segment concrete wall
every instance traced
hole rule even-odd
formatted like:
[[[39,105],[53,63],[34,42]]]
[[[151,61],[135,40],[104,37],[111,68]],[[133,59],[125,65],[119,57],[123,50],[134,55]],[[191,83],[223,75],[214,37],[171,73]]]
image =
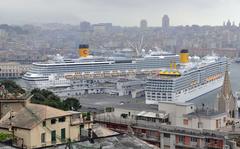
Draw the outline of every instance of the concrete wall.
[[[69,134],[70,132],[70,138],[72,141],[76,141],[80,140],[80,125],[73,125],[75,126],[71,126],[69,132],[70,130]]]
[[[138,110],[135,110],[127,109],[115,108],[114,113],[115,114],[118,116],[122,116],[120,115],[124,113],[125,114],[129,114],[130,111],[130,115],[128,116],[136,115],[140,112],[142,111]]]
[[[188,114],[189,113],[194,112],[195,108],[196,107],[192,104],[188,104],[184,105],[185,104],[179,104],[164,102],[160,102],[158,106],[158,109],[161,111],[166,111],[164,112],[169,113],[169,119],[172,125],[182,125],[183,117],[184,114]]]
[[[29,130],[17,128],[14,128],[14,135],[18,137],[19,138],[23,138],[23,142],[24,146],[28,147],[26,148],[31,148],[31,131]],[[21,145],[19,147],[23,146],[20,144],[17,145]]]
[[[226,126],[226,120],[224,123],[224,117],[228,117],[227,116],[226,114],[219,114],[219,115],[212,117],[202,117],[198,116],[200,117],[188,118],[182,118],[181,123],[177,126],[188,127],[186,128],[201,129],[205,129],[214,130],[218,129],[219,128],[222,127]],[[183,120],[184,122],[184,119],[188,120],[188,125],[184,125]],[[201,122],[203,127],[202,128],[198,128],[198,123]],[[219,122],[218,128],[217,128],[216,125],[216,120],[219,120],[220,124]]]

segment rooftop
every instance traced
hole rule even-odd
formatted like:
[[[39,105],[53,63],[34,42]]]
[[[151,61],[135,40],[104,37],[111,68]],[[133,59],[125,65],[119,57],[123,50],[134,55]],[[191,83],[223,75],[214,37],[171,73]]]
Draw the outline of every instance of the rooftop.
[[[90,141],[81,142],[72,144],[73,148],[99,148],[101,147],[107,149],[144,149],[157,149],[157,147],[153,145],[151,145],[146,142],[141,140],[134,136],[131,136],[124,134],[122,135],[121,135],[110,137],[102,138],[98,139],[94,139],[94,143],[92,144],[88,142]],[[63,149],[66,147],[64,146],[62,146],[57,148],[61,149]]]
[[[188,102],[174,102],[166,101],[162,101],[160,102],[159,103],[159,104],[163,103],[164,104],[173,104],[179,106],[187,106],[194,105],[194,103]]]
[[[31,129],[44,120],[47,119],[65,116],[70,115],[72,115],[72,112],[69,112],[61,110],[47,106],[43,105],[35,104],[27,104],[26,106],[22,108],[19,112],[15,113],[13,113],[11,123],[12,121],[12,126],[15,127],[27,129]],[[5,120],[1,122],[0,123],[0,127],[7,128],[11,127],[10,126],[10,122],[9,118],[5,119],[4,117]],[[8,114],[5,116],[9,116]]]
[[[127,104],[117,105],[113,107],[118,108],[132,110],[140,111],[155,112],[159,112],[158,107],[158,105],[149,105],[142,103],[125,103]]]
[[[218,111],[203,109],[205,110],[197,110],[194,112],[190,113],[184,116],[191,117],[202,117],[209,118],[221,116],[226,115],[226,113],[218,112]]]

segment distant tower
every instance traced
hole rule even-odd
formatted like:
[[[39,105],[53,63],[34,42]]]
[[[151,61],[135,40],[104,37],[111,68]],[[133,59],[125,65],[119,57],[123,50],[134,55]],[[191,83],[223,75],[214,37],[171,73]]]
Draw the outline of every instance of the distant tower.
[[[89,22],[85,21],[81,22],[80,23],[80,31],[85,32],[90,31],[91,27],[91,24]]]
[[[170,20],[168,16],[169,15],[164,15],[162,19],[162,27],[165,32],[169,27],[170,25]]]
[[[218,112],[224,112],[228,113],[228,117],[233,118],[238,118],[237,101],[237,100],[233,95],[231,87],[231,85],[229,77],[228,70],[227,71],[226,69],[225,74],[223,85],[219,94],[218,95]]]
[[[226,26],[225,20],[223,23],[223,26]]]
[[[230,20],[228,20],[226,25],[227,27],[231,27],[231,23]]]
[[[141,29],[145,29],[149,26],[148,25],[146,20],[141,20],[140,23],[140,27]]]

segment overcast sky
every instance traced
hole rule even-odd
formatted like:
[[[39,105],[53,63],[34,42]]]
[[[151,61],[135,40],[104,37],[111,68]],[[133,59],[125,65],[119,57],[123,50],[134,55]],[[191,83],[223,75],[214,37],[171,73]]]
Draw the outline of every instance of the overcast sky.
[[[79,24],[80,21],[89,21],[92,23],[111,22],[115,25],[128,26],[134,26],[139,25],[139,21],[142,19],[147,19],[149,26],[161,26],[161,19],[164,14],[169,14],[171,25],[190,25],[194,24],[205,25],[221,25],[223,21],[229,19],[233,21],[238,25],[240,21],[240,0],[0,0],[0,24],[4,23],[11,24],[45,23],[52,23],[54,22],[72,24]]]

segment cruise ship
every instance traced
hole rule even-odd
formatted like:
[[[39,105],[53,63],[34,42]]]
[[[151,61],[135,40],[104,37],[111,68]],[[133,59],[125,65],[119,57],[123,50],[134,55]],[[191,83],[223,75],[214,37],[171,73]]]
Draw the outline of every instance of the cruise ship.
[[[88,45],[79,45],[79,52],[80,58],[76,59],[64,59],[62,56],[58,55],[54,60],[43,63],[33,63],[30,69],[23,77],[24,83],[25,81],[26,86],[33,88],[45,88],[64,87],[68,87],[72,84],[70,82],[71,78],[77,78],[77,76],[87,76],[92,75],[96,76],[104,74],[105,75],[109,75],[118,73],[141,72],[152,70],[158,70],[161,68],[169,66],[172,61],[180,62],[179,61],[178,55],[165,52],[153,52],[150,54],[140,58],[126,59],[121,59],[89,56],[89,52]]]
[[[182,50],[180,54],[180,64],[173,63],[168,69],[164,69],[160,70],[156,76],[150,77],[148,78],[145,92],[146,104],[158,104],[159,101],[182,102],[185,102],[212,91],[222,86],[224,78],[224,73],[227,68],[228,62],[226,58],[221,58],[214,55],[201,58],[197,57],[192,57],[190,62],[189,57],[188,50]]]

